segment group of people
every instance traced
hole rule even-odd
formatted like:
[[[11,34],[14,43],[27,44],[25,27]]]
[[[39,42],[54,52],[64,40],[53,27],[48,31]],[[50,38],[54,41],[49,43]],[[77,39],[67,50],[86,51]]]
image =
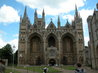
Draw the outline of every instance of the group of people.
[[[85,70],[86,69],[83,69],[81,64],[79,63],[76,64],[76,70],[75,68],[74,73],[86,73]],[[46,66],[43,70],[43,73],[47,73],[48,69]]]
[[[75,73],[86,73],[85,70],[86,69],[83,69],[81,64],[79,63],[77,63],[76,66]]]
[[[5,62],[2,60],[0,60],[0,73],[5,73]]]

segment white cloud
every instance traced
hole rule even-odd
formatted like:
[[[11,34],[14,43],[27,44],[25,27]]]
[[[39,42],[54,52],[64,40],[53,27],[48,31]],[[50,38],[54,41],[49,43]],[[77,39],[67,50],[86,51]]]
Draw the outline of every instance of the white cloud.
[[[62,16],[64,20],[65,19],[68,19],[69,23],[70,21],[71,23],[74,18],[74,16],[69,14],[67,15]]]
[[[13,7],[5,5],[3,5],[0,9],[0,22],[6,23],[17,22],[18,22],[20,17],[19,18],[18,11],[13,8]]]
[[[84,38],[85,46],[88,46],[89,36],[85,37]]]
[[[92,9],[83,9],[79,11],[81,16],[83,20],[83,25],[84,37],[85,45],[88,45],[89,37],[89,33],[88,32],[89,30],[88,29],[87,18],[89,15],[93,15],[93,11],[95,10]]]
[[[79,7],[80,7],[84,6],[84,2],[87,0],[72,0],[74,1],[70,0],[15,0],[21,3],[34,9],[35,8],[36,8],[38,9],[38,13],[41,14],[42,12],[43,7],[45,9],[45,13],[48,15],[57,15],[61,13],[67,13],[75,9],[75,4]]]
[[[4,47],[7,43],[3,40],[0,38],[0,48]]]
[[[14,52],[18,49],[18,38],[12,39],[14,40],[6,41],[4,40],[2,35],[6,33],[2,31],[0,31],[0,33],[3,33],[1,34],[0,35],[0,48],[4,47],[6,44],[10,44],[12,47],[12,49],[14,45],[15,47],[14,50],[13,48]]]
[[[94,10],[92,9],[83,9],[78,12],[80,12],[80,16],[81,16],[83,20],[83,24],[87,24],[87,17],[90,15],[92,15]]]
[[[17,37],[18,39],[19,34],[15,34],[14,36],[13,34],[13,37]]]

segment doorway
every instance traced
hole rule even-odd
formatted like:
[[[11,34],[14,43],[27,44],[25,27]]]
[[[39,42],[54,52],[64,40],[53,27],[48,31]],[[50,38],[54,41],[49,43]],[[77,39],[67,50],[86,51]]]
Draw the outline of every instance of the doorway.
[[[54,66],[56,63],[57,62],[53,59],[51,59],[50,58],[49,63],[50,66]]]

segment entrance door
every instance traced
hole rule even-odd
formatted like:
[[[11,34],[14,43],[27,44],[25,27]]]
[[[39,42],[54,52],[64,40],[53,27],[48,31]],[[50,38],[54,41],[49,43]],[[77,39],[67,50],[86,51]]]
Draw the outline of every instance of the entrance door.
[[[53,59],[51,59],[50,58],[49,63],[50,66],[54,66],[56,63],[57,62]]]

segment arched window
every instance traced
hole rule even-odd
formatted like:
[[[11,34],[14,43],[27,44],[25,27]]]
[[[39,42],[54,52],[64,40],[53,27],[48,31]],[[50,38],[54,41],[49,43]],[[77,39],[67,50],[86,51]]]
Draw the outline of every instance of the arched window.
[[[51,47],[51,46],[55,47],[56,45],[55,38],[51,36],[50,36],[48,40],[48,46]]]
[[[31,46],[32,52],[40,52],[41,50],[41,41],[39,37],[38,36],[34,36],[33,38],[32,36],[31,42]]]
[[[72,54],[73,50],[73,42],[72,38],[68,37],[70,36],[66,36],[62,39],[63,43],[62,41],[63,51],[63,53],[67,53],[66,52],[70,53],[71,52]]]

